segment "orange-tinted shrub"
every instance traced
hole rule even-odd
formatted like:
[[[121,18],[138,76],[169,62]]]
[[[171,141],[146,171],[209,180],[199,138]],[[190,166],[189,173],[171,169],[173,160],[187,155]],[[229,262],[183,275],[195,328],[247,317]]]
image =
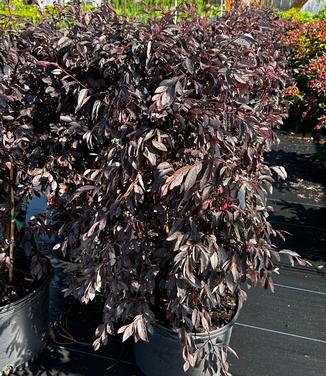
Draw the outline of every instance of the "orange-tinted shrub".
[[[316,56],[320,56],[326,53],[326,20],[316,20],[305,24],[299,22],[295,22],[291,23],[290,29],[287,33],[285,37],[285,41],[287,45],[291,47],[292,51],[292,57],[294,65],[301,65],[306,63],[312,58]]]

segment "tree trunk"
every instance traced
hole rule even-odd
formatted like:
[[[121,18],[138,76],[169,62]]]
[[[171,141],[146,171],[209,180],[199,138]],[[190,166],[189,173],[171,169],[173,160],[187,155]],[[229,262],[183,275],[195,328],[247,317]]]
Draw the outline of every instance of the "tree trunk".
[[[294,3],[293,1],[292,7],[301,9],[303,6],[304,5],[307,3],[307,0],[294,0]]]

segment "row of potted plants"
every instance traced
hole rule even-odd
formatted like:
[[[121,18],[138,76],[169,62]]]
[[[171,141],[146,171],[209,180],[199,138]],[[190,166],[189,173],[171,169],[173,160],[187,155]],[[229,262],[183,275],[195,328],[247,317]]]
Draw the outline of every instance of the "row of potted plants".
[[[290,68],[293,70],[294,83],[287,88],[285,93],[292,103],[290,120],[287,123],[287,128],[302,133],[309,133],[318,139],[324,139],[326,132],[326,88],[325,84],[326,80],[326,20],[322,18],[325,12],[321,11],[319,20],[318,13],[315,18],[307,21],[297,20],[288,22],[285,37],[285,42],[291,49]]]
[[[244,286],[260,284],[273,290],[272,273],[278,271],[275,262],[282,253],[302,264],[306,263],[294,252],[276,249],[270,238],[283,234],[273,229],[268,220],[269,205],[267,201],[274,179],[287,177],[281,166],[268,166],[263,156],[278,139],[272,129],[281,125],[287,108],[282,91],[287,81],[286,54],[282,40],[282,25],[270,9],[252,7],[233,11],[214,21],[195,16],[189,7],[177,23],[172,13],[144,23],[120,18],[108,8],[88,13],[72,9],[64,11],[64,20],[46,19],[14,35],[1,31],[0,45],[1,213],[1,223],[12,223],[3,233],[1,260],[4,276],[1,282],[12,288],[15,271],[13,244],[17,233],[17,210],[23,207],[24,197],[40,191],[48,195],[52,216],[50,224],[41,215],[26,226],[21,237],[25,246],[19,251],[32,259],[32,276],[45,279],[47,263],[35,246],[41,233],[55,234],[54,252],[65,254],[78,247],[84,274],[74,278],[65,292],[88,304],[100,291],[104,297],[103,320],[95,334],[94,349],[107,344],[110,335],[121,334],[123,340],[133,337],[137,343],[135,352],[138,366],[147,376],[183,374],[201,375],[203,371],[216,375],[231,375],[226,357],[233,324],[246,297]],[[42,347],[28,347],[40,334],[21,344],[22,351],[10,352],[8,342],[0,352],[6,355],[0,364],[1,369],[20,364],[22,352],[34,354]],[[26,315],[36,328],[36,315],[28,308]],[[29,306],[37,307],[29,298]],[[23,330],[17,322],[16,331]]]

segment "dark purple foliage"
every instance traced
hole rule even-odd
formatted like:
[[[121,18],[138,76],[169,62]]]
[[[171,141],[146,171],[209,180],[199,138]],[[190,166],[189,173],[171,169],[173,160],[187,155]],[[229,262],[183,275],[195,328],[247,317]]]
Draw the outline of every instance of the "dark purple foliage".
[[[280,41],[281,27],[270,10],[251,8],[232,12],[215,21],[199,18],[186,18],[175,25],[169,15],[157,21],[144,24],[118,19],[105,11],[79,16],[78,22],[63,32],[48,21],[29,28],[15,39],[19,53],[11,89],[20,93],[5,110],[7,117],[13,107],[23,105],[26,116],[1,121],[22,132],[24,126],[33,130],[37,146],[29,156],[33,185],[49,189],[56,209],[53,226],[57,228],[60,240],[53,249],[63,251],[79,246],[86,273],[66,290],[86,303],[94,298],[98,290],[106,297],[102,322],[96,333],[95,348],[107,343],[109,334],[123,333],[123,340],[133,335],[136,340],[147,340],[153,324],[159,319],[180,332],[184,348],[185,369],[198,364],[202,357],[208,369],[213,369],[217,358],[222,356],[218,347],[209,356],[194,344],[191,333],[201,330],[208,331],[213,327],[212,314],[228,296],[236,296],[241,302],[246,296],[239,286],[243,283],[273,288],[272,272],[276,269],[272,259],[278,259],[280,252],[271,244],[271,237],[278,234],[269,223],[267,197],[272,190],[272,170],[283,179],[287,175],[282,167],[269,167],[264,160],[264,154],[277,139],[271,128],[280,126],[286,113],[281,96],[287,77],[284,51]],[[221,373],[229,376],[227,364],[223,364]],[[290,257],[303,262],[296,253],[290,252]],[[161,307],[165,316],[157,317]]]
[[[5,284],[7,268],[13,261],[9,257],[9,248],[11,243],[15,242],[14,257],[22,245],[27,252],[26,256],[32,257],[32,274],[39,279],[47,270],[47,263],[37,249],[34,239],[35,232],[29,226],[25,227],[25,208],[28,198],[32,196],[33,191],[32,178],[28,171],[36,161],[39,162],[38,151],[39,136],[35,131],[33,120],[33,109],[37,94],[30,85],[32,81],[32,71],[25,71],[26,57],[18,52],[12,39],[0,29],[0,267],[3,271],[1,284]],[[11,222],[14,222],[14,233],[10,228]],[[14,213],[12,218],[12,208]],[[12,178],[10,172],[12,169]]]

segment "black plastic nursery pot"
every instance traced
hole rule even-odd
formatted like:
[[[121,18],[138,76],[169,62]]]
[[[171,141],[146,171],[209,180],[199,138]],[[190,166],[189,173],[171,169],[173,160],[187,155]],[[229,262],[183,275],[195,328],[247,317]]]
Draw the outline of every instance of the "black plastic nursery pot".
[[[148,343],[140,341],[135,344],[134,350],[136,363],[138,367],[145,376],[204,376],[203,361],[199,368],[191,368],[185,373],[183,367],[182,347],[177,332],[160,325],[154,325],[154,333],[150,338]],[[213,342],[217,341],[225,345],[229,345],[234,324],[238,317],[242,306],[239,303],[237,310],[231,321],[226,325],[209,333],[199,333],[194,334],[195,341],[198,345],[205,342],[210,338]]]
[[[6,375],[30,361],[34,359],[41,351],[45,344],[48,332],[49,298],[49,285],[52,273],[50,273],[40,286],[32,292],[19,300],[4,306],[0,307],[0,375]]]

